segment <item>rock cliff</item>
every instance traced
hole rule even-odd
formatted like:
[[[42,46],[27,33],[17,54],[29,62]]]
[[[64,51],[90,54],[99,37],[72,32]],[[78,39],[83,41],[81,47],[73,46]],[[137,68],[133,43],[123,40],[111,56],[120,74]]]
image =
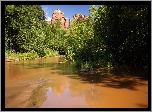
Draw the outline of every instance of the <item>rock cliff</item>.
[[[67,29],[69,25],[69,19],[64,17],[64,13],[62,12],[58,9],[53,12],[51,21],[48,21],[48,24],[54,24],[56,20],[60,20],[61,25],[63,29]]]
[[[64,13],[62,12],[58,9],[53,12],[51,21],[47,21],[49,25],[50,24],[54,24],[56,20],[60,20],[61,25],[63,29],[68,29],[68,27],[70,24],[70,20],[69,19],[64,17]],[[79,14],[75,14],[73,17],[74,20],[77,21],[85,21],[87,16],[85,15]]]
[[[85,15],[79,14],[75,14],[73,17],[74,20],[79,21],[85,21],[87,16]]]

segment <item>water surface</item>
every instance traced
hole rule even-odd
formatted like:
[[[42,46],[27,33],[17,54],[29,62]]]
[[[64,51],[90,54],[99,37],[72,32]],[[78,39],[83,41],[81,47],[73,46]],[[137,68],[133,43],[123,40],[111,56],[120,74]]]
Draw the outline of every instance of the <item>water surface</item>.
[[[50,58],[45,58],[33,60],[24,61],[7,63],[5,65],[5,107],[8,108],[148,108],[148,82],[146,77],[145,79],[146,74],[141,75],[140,72],[128,72],[116,70],[110,69],[112,70],[105,69],[99,68],[101,69],[95,69],[93,73],[84,73],[80,74],[78,69],[70,66],[69,62],[63,62],[62,58],[55,57]]]

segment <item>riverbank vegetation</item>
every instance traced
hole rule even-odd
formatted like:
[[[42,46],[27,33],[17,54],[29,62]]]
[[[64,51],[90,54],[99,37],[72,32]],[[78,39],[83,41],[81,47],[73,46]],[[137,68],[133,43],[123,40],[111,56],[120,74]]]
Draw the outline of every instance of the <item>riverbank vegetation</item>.
[[[41,57],[47,57],[59,55],[65,55],[65,58],[73,62],[73,66],[83,67],[94,66],[107,67],[119,65],[135,66],[139,66],[148,67],[148,5],[99,5],[97,6],[93,5],[89,10],[90,14],[85,21],[77,21],[72,20],[68,30],[62,30],[59,20],[53,25],[49,24],[45,21],[46,17],[44,12],[41,6],[37,5],[6,5],[5,16],[5,57],[9,59],[10,58],[18,58],[21,60],[29,59],[33,59]]]

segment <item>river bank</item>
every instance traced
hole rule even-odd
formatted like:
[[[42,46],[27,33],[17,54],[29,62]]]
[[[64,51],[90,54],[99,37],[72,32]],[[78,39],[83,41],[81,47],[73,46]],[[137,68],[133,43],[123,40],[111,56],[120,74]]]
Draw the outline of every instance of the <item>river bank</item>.
[[[56,51],[50,51],[44,54],[46,55],[42,56],[39,56],[37,52],[33,51],[28,52],[24,53],[17,53],[14,51],[10,51],[12,50],[8,51],[5,51],[5,62],[14,62],[26,60],[30,60],[44,58],[52,57],[59,56],[59,53]]]

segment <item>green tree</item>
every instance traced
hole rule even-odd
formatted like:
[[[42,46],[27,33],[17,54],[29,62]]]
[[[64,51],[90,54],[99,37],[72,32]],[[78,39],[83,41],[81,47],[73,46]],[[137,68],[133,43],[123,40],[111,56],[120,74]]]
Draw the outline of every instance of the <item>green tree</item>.
[[[101,16],[96,18],[97,20],[95,24],[95,33],[98,37],[102,39],[104,44],[106,45],[106,49],[110,52],[111,52],[113,57],[116,61],[117,63],[122,64],[137,64],[146,65],[148,62],[148,6],[144,5],[114,5],[116,6],[108,5],[103,5],[105,6],[101,6],[98,10],[98,14]]]
[[[17,52],[26,52],[31,50],[36,49],[37,45],[39,45],[39,44],[42,36],[42,39],[44,36],[43,28],[46,24],[45,19],[45,14],[40,5],[6,5],[5,8],[5,22],[6,20],[5,29],[5,44],[7,49],[10,48],[14,49]],[[41,40],[43,41],[43,39]],[[9,43],[8,41],[9,39]],[[38,40],[39,42],[37,42]]]
[[[89,16],[85,21],[78,21],[72,20],[69,29],[64,36],[65,36],[66,40],[66,46],[67,44],[66,51],[66,55],[68,59],[73,60],[85,60],[85,56],[84,58],[81,54],[82,50],[86,43],[89,38],[90,40],[93,36],[92,20],[91,20]]]

